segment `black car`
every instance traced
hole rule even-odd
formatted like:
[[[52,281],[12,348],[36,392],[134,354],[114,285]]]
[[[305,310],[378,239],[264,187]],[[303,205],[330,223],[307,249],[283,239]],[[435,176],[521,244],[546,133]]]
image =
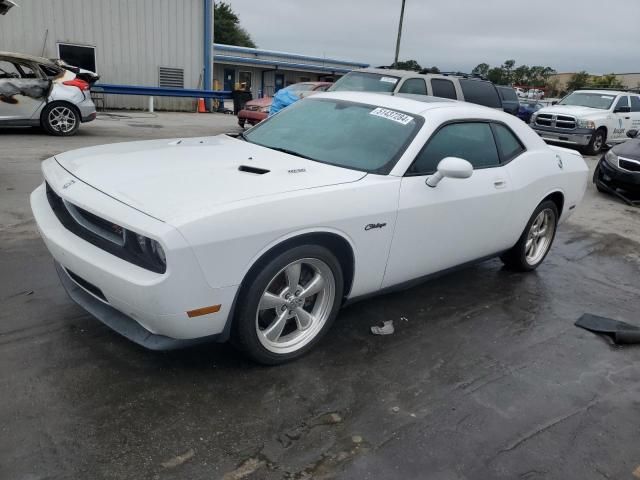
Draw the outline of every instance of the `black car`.
[[[506,86],[496,86],[496,90],[497,89],[501,99],[502,105],[504,111],[513,115],[517,115],[519,110],[520,105],[518,97],[516,91],[512,87]]]
[[[598,190],[616,195],[628,203],[634,205],[640,205],[640,136],[637,130],[629,130],[626,135],[631,139],[613,147],[601,158],[595,170],[593,180]]]

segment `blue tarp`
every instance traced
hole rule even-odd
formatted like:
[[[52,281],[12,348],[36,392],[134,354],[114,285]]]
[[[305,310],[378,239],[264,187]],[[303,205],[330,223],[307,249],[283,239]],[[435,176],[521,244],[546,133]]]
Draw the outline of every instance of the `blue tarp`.
[[[269,113],[269,117],[273,115],[284,108],[294,103],[300,99],[295,93],[288,89],[285,88],[278,91],[273,98]]]

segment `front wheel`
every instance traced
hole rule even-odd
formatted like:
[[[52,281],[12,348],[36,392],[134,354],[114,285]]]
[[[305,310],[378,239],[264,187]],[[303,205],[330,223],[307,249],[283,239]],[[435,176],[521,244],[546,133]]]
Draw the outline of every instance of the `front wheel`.
[[[549,251],[555,237],[558,219],[559,215],[558,210],[554,202],[547,200],[541,203],[535,210],[526,226],[524,231],[515,246],[500,257],[507,268],[518,271],[531,271],[537,268],[545,258]]]
[[[602,150],[605,145],[606,137],[604,129],[599,129],[593,134],[589,143],[585,149],[585,153],[588,155],[598,155]]]
[[[313,347],[326,332],[337,315],[343,296],[343,275],[339,262],[331,251],[319,245],[304,245],[295,247],[276,256],[264,265],[243,288],[238,303],[238,310],[234,322],[234,343],[250,357],[260,363],[270,365],[280,364],[301,356]]]
[[[80,115],[76,108],[71,105],[64,103],[51,103],[44,108],[41,117],[41,124],[45,131],[51,135],[62,136],[70,136],[75,134],[80,126],[81,120]]]

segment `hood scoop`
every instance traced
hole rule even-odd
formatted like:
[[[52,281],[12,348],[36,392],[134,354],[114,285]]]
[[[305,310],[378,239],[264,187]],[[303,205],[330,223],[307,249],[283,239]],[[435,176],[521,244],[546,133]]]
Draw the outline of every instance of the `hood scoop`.
[[[270,170],[244,165],[242,165],[238,167],[238,171],[249,173],[251,174],[262,175],[270,172]]]

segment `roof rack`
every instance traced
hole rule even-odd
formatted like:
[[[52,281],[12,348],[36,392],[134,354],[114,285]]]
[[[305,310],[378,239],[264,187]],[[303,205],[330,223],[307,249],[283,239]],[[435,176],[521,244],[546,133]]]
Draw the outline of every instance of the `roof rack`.
[[[487,78],[486,77],[479,74],[467,73],[461,72],[457,71],[459,72],[440,72],[435,75],[452,76],[466,78],[474,78],[483,80],[487,80]],[[432,73],[425,71],[428,69],[422,69],[424,70],[419,73]]]
[[[595,85],[590,85],[592,86],[587,85],[587,86],[582,87],[575,90],[598,90],[617,91],[637,93],[640,93],[640,87],[631,88],[623,87],[618,88],[610,87],[602,87]]]

